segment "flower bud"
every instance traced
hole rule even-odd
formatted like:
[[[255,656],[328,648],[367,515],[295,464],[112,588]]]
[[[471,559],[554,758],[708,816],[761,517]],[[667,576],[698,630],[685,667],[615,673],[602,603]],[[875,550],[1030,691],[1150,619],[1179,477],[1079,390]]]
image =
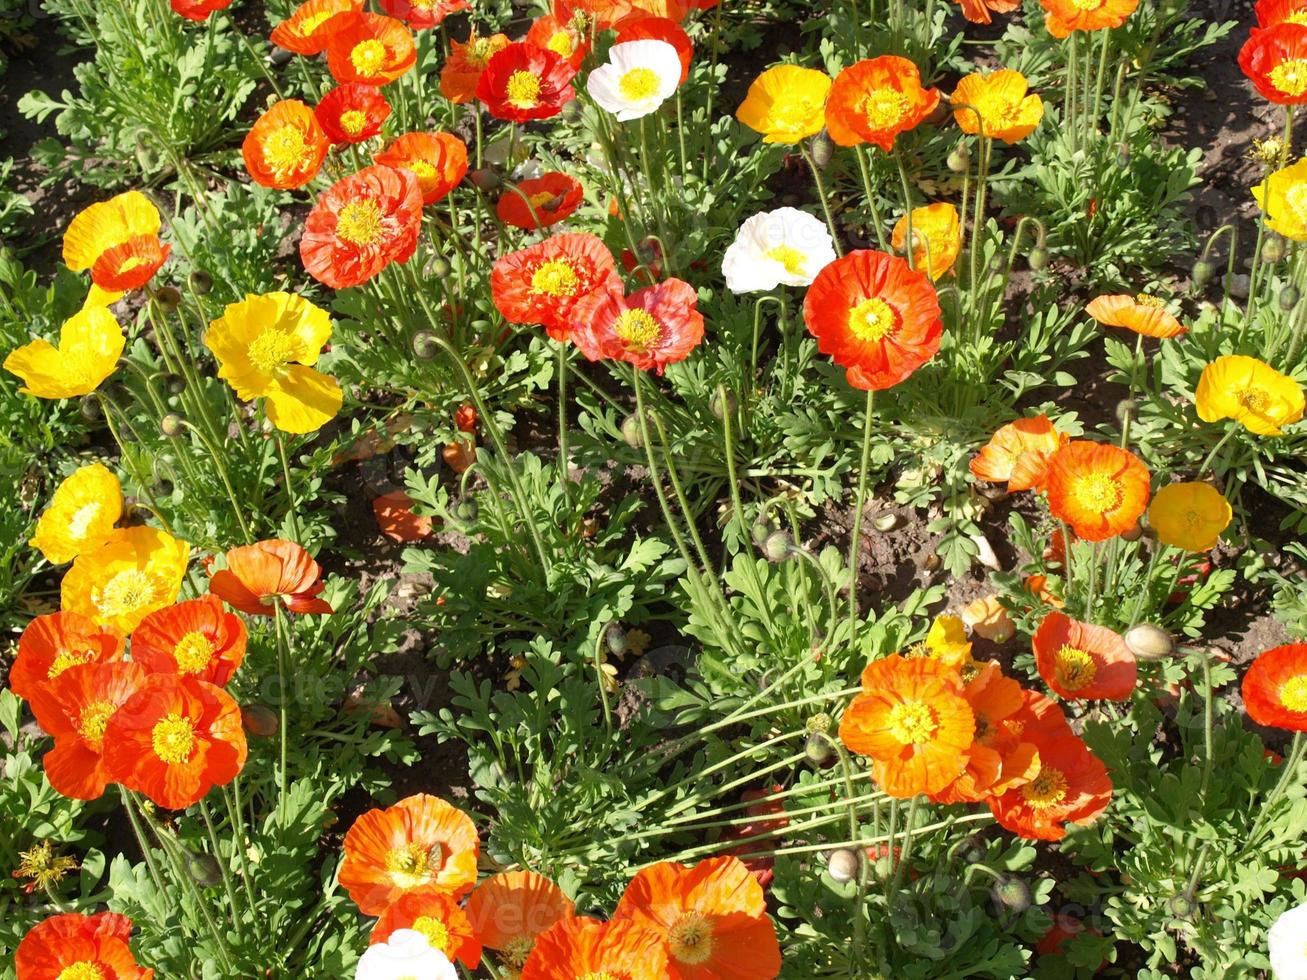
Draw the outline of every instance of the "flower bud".
[[[1278,304],[1281,310],[1285,312],[1289,312],[1298,304],[1301,295],[1298,287],[1291,285],[1286,285],[1280,292],[1278,298]]]
[[[158,302],[163,309],[169,312],[175,311],[180,305],[182,298],[180,291],[171,285],[160,287],[155,294]]]
[[[810,717],[805,724],[806,731],[810,733],[828,733],[834,728],[834,720],[827,712],[818,712]]]
[[[969,170],[971,163],[971,157],[969,149],[964,142],[950,152],[946,161],[946,165],[951,172],[960,174],[965,173]]]
[[[1215,277],[1217,270],[1215,264],[1205,259],[1194,263],[1191,272],[1191,278],[1194,283],[1199,286],[1204,286],[1211,282]]]
[[[851,881],[857,875],[859,867],[859,858],[855,851],[845,848],[841,848],[832,851],[828,856],[827,871],[831,878],[838,883],[845,883]]]
[[[751,535],[754,545],[761,549],[770,535],[775,529],[770,523],[764,520],[760,520],[753,524],[751,530]]]
[[[1037,246],[1030,251],[1027,257],[1027,263],[1030,269],[1037,271],[1041,271],[1047,267],[1050,257],[1048,250],[1042,246]]]
[[[1121,533],[1121,538],[1129,542],[1134,542],[1140,540],[1145,532],[1143,526],[1137,519],[1133,525]]]
[[[1196,910],[1196,905],[1192,897],[1184,893],[1177,893],[1168,900],[1168,909],[1174,917],[1182,919],[1190,918]]]
[[[81,398],[79,407],[80,412],[84,419],[91,421],[97,420],[100,416],[100,404],[97,398],[93,395],[87,395]]]
[[[279,719],[277,713],[267,705],[259,703],[245,704],[240,709],[242,725],[249,734],[261,737],[272,737],[279,731]]]
[[[733,417],[736,413],[738,408],[738,402],[735,395],[727,391],[722,399],[722,390],[715,390],[710,399],[709,405],[711,413],[719,420],[723,420],[728,413]]]
[[[160,421],[160,431],[164,437],[171,439],[178,437],[183,432],[183,417],[177,413],[173,412],[164,415]]]
[[[768,560],[777,563],[783,561],[789,557],[793,546],[791,537],[786,531],[778,530],[769,535],[763,544],[762,551]]]
[[[1285,241],[1281,236],[1273,234],[1266,238],[1262,246],[1261,255],[1262,261],[1271,264],[1279,263],[1284,257],[1286,250]]]
[[[805,755],[808,761],[815,766],[822,766],[831,760],[834,754],[828,740],[828,736],[814,732],[808,736],[805,745]]]
[[[465,498],[456,504],[454,510],[454,516],[459,520],[465,523],[471,523],[476,521],[479,515],[479,507],[475,499],[471,498]]]
[[[627,634],[618,623],[610,623],[605,630],[605,642],[611,654],[619,657],[625,654],[629,647]]]
[[[1137,406],[1136,402],[1131,399],[1123,399],[1117,403],[1115,410],[1116,417],[1120,424],[1125,425],[1128,420],[1133,421],[1137,419],[1138,415]]]
[[[430,360],[436,356],[438,348],[434,334],[430,331],[420,331],[412,337],[411,346],[415,357],[421,360]]]
[[[451,271],[451,267],[448,261],[442,257],[438,256],[431,260],[428,268],[431,275],[439,280],[448,277]]]
[[[621,425],[621,434],[623,439],[630,448],[639,450],[644,447],[643,433],[639,418],[633,414],[626,416]]]
[[[1005,877],[995,883],[991,891],[992,898],[997,905],[1015,912],[1023,912],[1031,906],[1031,893],[1029,888],[1022,879],[1015,877]]]
[[[1144,623],[1136,625],[1125,633],[1124,640],[1127,647],[1138,659],[1148,661],[1159,661],[1171,655],[1175,648],[1174,640],[1168,632],[1153,624]]]
[[[189,277],[189,285],[191,290],[198,295],[206,295],[211,291],[213,284],[213,280],[210,274],[203,270],[196,269],[192,271]]]
[[[165,374],[162,380],[166,391],[172,395],[180,395],[186,388],[186,380],[182,375],[173,373]]]
[[[820,170],[824,170],[829,164],[832,158],[834,150],[834,145],[827,133],[823,130],[811,139],[810,150],[814,164]]]
[[[205,853],[187,853],[187,869],[193,880],[203,887],[209,887],[217,885],[222,879],[221,867],[216,859]]]

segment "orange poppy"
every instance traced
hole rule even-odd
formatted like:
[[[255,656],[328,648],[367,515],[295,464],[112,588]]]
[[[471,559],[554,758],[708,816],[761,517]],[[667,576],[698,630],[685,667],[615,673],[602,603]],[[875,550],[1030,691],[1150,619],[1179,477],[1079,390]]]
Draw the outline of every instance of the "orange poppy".
[[[992,22],[991,13],[1009,13],[1021,6],[1020,0],[958,0],[965,18],[970,22],[988,24]]]
[[[1033,636],[1032,644],[1039,673],[1051,689],[1066,700],[1129,700],[1137,679],[1136,660],[1120,635],[1107,628],[1075,620],[1057,610],[1047,615]]]
[[[1249,717],[1258,724],[1294,731],[1307,731],[1307,644],[1287,644],[1265,651],[1256,657],[1245,675],[1242,684],[1242,696]]]
[[[186,19],[199,22],[206,21],[212,12],[225,9],[230,6],[233,0],[170,0],[170,5],[173,12]]]
[[[25,935],[13,955],[18,980],[152,980],[155,971],[138,966],[128,944],[133,930],[131,918],[115,913],[103,912],[90,916],[77,913],[55,915],[40,922]]]
[[[1027,741],[1042,744],[1049,741],[1074,735],[1061,706],[1050,697],[1037,691],[1023,689],[1023,707],[1005,723],[1007,728]]]
[[[362,142],[378,134],[391,111],[391,107],[378,87],[359,83],[345,83],[327,92],[313,111],[317,121],[333,144],[342,144]]]
[[[602,922],[585,917],[563,919],[539,937],[521,972],[519,980],[572,980],[576,978],[603,980],[667,980],[677,975],[669,972],[667,954],[658,935],[633,922],[623,921]]]
[[[1069,436],[1057,431],[1048,417],[1042,414],[1036,417],[1019,419],[1000,427],[969,464],[970,471],[978,479],[993,483],[1006,482],[1008,491],[1042,490],[1047,474],[1048,463],[1052,455],[1069,441]]]
[[[640,370],[655,370],[660,376],[668,364],[684,360],[703,339],[704,318],[697,308],[697,290],[680,279],[670,278],[625,296],[618,289],[596,290],[578,302],[573,311],[572,340],[589,361],[611,358],[626,361]]]
[[[1163,339],[1172,338],[1186,333],[1188,328],[1166,310],[1165,305],[1160,299],[1146,294],[1132,296],[1124,294],[1098,296],[1086,306],[1086,312],[1097,321],[1106,326],[1123,327],[1142,335]]]
[[[43,731],[54,738],[54,747],[44,755],[42,762],[50,784],[60,794],[74,799],[91,800],[99,798],[110,781],[103,758],[105,732],[110,717],[144,685],[148,672],[135,662],[117,661],[82,665],[68,669],[56,682],[46,685],[35,693],[31,703],[32,711]]]
[[[521,122],[552,117],[561,112],[563,105],[573,100],[576,96],[571,84],[577,71],[569,61],[551,50],[539,48],[525,42],[513,42],[490,57],[477,83],[475,97],[483,103],[492,116],[511,122]]]
[[[1033,780],[987,800],[992,813],[1002,826],[1024,838],[1060,841],[1065,835],[1067,821],[1083,826],[1091,823],[1108,807],[1112,794],[1112,782],[1102,762],[1092,754],[1081,739],[1073,735],[1039,742],[1040,771]]]
[[[326,601],[318,597],[324,587],[321,566],[297,543],[274,539],[232,549],[225,554],[226,567],[212,574],[209,591],[237,609],[248,614],[273,616],[275,599],[280,596],[287,611],[298,613],[332,613],[333,609]]]
[[[308,0],[295,9],[290,16],[278,24],[269,36],[272,43],[284,49],[303,55],[310,56],[319,54],[325,50],[331,37],[344,29],[360,16],[365,0]]]
[[[69,610],[35,617],[25,628],[19,638],[17,652],[9,676],[9,687],[17,696],[31,701],[39,690],[46,687],[68,669],[76,665],[122,661],[125,655],[124,635],[112,627],[98,625],[86,616]]]
[[[104,765],[110,779],[144,795],[163,808],[179,810],[197,803],[214,785],[225,785],[237,776],[246,761],[247,747],[239,706],[223,689],[191,676],[152,673],[141,686],[109,719],[103,738]]]
[[[1239,52],[1238,61],[1241,69],[1262,96],[1273,103],[1286,105],[1307,104],[1307,25],[1287,20],[1266,28],[1254,30]]]
[[[216,595],[197,598],[148,614],[132,634],[132,659],[153,673],[172,673],[195,676],[218,686],[225,686],[244,659],[247,639],[246,627],[238,616],[224,611],[222,603]]]
[[[975,740],[966,752],[965,767],[957,779],[931,798],[941,803],[976,802],[1027,782],[1037,774],[1039,766],[1037,745],[1022,736],[1020,728],[1011,724],[1025,705],[1023,689],[1015,680],[1005,677],[998,663],[990,661],[982,665],[963,690],[963,695],[972,711],[976,728]]]
[[[693,43],[689,36],[677,21],[667,17],[653,16],[635,12],[618,23],[617,28],[616,44],[639,40],[659,40],[672,45],[676,50],[681,62],[682,69],[679,83],[683,84],[688,78],[693,55]]]
[[[499,258],[492,267],[491,284],[493,302],[506,321],[517,324],[542,324],[552,339],[562,342],[572,337],[572,313],[579,301],[597,291],[620,291],[622,287],[611,252],[596,235],[580,233],[555,235],[543,241]]]
[[[382,152],[374,156],[374,162],[380,165],[411,171],[417,178],[424,205],[434,204],[446,197],[463,179],[468,169],[467,145],[456,136],[443,132],[413,132],[401,135]]]
[[[1040,0],[1046,13],[1045,26],[1051,36],[1063,39],[1076,31],[1090,31],[1120,27],[1138,6],[1139,0]]]
[[[139,191],[128,191],[107,200],[94,203],[81,211],[73,218],[64,234],[62,254],[65,264],[73,271],[89,270],[92,282],[102,290],[120,292],[141,288],[153,277],[170,253],[170,247],[160,240],[161,216],[153,202]]]
[[[471,925],[485,947],[499,952],[502,966],[506,971],[520,971],[534,947],[536,938],[559,922],[574,916],[574,905],[556,884],[543,876],[527,869],[497,874],[481,882],[471,894],[466,909]]]
[[[939,351],[943,328],[937,295],[928,278],[899,257],[872,250],[857,250],[825,266],[810,286],[804,303],[804,317],[809,331],[817,338],[819,350],[845,369],[849,384],[862,390],[883,390],[901,382]]]
[[[1258,0],[1254,8],[1258,26],[1264,29],[1285,22],[1307,25],[1307,0]]]
[[[780,972],[781,957],[774,924],[767,915],[764,891],[747,867],[735,856],[708,858],[691,867],[665,862],[641,869],[629,883],[614,913],[614,919],[630,921],[661,937],[668,953],[667,979],[672,980],[770,980]]]
[[[465,912],[449,893],[431,888],[420,888],[403,894],[382,912],[370,935],[369,944],[386,943],[397,929],[409,929],[422,934],[432,948],[439,950],[451,962],[460,961],[472,972],[480,965],[482,945]]]
[[[329,36],[326,51],[329,72],[338,83],[356,82],[378,86],[388,84],[408,72],[416,64],[416,48],[412,34],[402,21],[387,16],[363,12],[338,31]]]
[[[504,33],[479,38],[474,29],[465,43],[450,39],[451,52],[441,70],[439,83],[441,94],[450,101],[460,105],[475,99],[478,82],[492,56],[512,43]]]
[[[939,90],[922,88],[919,70],[913,62],[898,56],[886,55],[872,59],[859,61],[841,71],[832,84],[826,106],[827,130],[833,141],[842,146],[853,146],[869,142],[889,153],[898,134],[912,130],[936,109],[940,98]]]
[[[313,110],[299,100],[281,100],[260,115],[242,142],[242,155],[245,166],[253,181],[262,186],[279,189],[294,189],[309,183],[319,173],[330,146],[330,142]]]
[[[423,201],[419,179],[412,170],[373,165],[346,177],[321,194],[305,222],[299,250],[305,269],[315,279],[336,290],[365,283],[393,261],[405,264],[413,255],[420,232]]]
[[[407,798],[386,809],[373,809],[360,814],[343,840],[344,859],[337,878],[364,915],[378,915],[408,892],[431,887],[457,898],[471,889],[476,882],[479,844],[476,828],[466,814],[433,795],[419,794]]]
[[[536,18],[526,35],[525,42],[551,51],[568,60],[574,69],[579,69],[590,49],[588,36],[581,32],[574,21],[562,20],[550,13]]]
[[[514,190],[510,188],[504,191],[497,204],[497,215],[501,221],[519,228],[533,230],[551,226],[569,217],[582,203],[584,192],[583,185],[572,176],[559,172],[548,172],[539,177],[521,181]]]
[[[387,15],[404,20],[414,30],[430,29],[439,26],[448,15],[469,9],[470,0],[379,0],[380,6]]]
[[[1135,525],[1148,504],[1150,481],[1149,471],[1135,455],[1118,447],[1074,439],[1055,452],[1049,461],[1046,485],[1050,511],[1054,516],[1068,524],[1077,537],[1090,541],[1100,541],[1122,534]]]

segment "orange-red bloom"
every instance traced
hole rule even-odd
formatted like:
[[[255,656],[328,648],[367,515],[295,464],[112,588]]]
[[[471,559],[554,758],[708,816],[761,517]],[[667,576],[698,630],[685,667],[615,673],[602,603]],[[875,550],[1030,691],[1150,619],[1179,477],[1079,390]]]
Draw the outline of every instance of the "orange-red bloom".
[[[412,170],[372,165],[340,180],[321,195],[306,220],[300,244],[300,255],[307,272],[317,280],[334,289],[356,286],[368,281],[392,261],[406,263],[414,253],[420,231],[423,199],[418,177]]]
[[[901,258],[872,250],[858,250],[822,268],[806,294],[804,316],[809,332],[817,338],[819,350],[845,369],[849,385],[864,390],[882,390],[901,382],[939,351],[943,328],[937,295],[928,278]]]
[[[1041,676],[1052,690],[1066,700],[1128,700],[1136,684],[1137,674],[1136,660],[1120,635],[1107,628],[1075,620],[1058,611],[1052,611],[1041,623],[1032,640],[1037,667]]]
[[[321,569],[305,549],[296,543],[274,539],[232,549],[225,555],[226,567],[211,576],[210,592],[246,614],[273,615],[276,598],[280,597],[287,611],[298,613],[332,613],[333,609],[326,601],[318,597],[324,588]]]
[[[1120,27],[1137,8],[1139,0],[1040,0],[1046,13],[1045,27],[1054,38],[1065,38],[1075,31],[1090,31]]]
[[[492,298],[497,309],[508,322],[519,324],[539,323],[545,327],[550,337],[561,342],[572,337],[572,313],[579,301],[596,292],[620,291],[622,287],[611,253],[596,235],[581,233],[555,235],[541,242],[503,256],[493,265],[491,280]]]
[[[468,156],[466,144],[456,136],[443,132],[414,132],[401,135],[382,152],[373,157],[376,164],[412,171],[417,178],[424,206],[440,201],[453,190],[468,172]]]
[[[556,884],[543,876],[527,869],[497,874],[482,881],[471,894],[466,907],[467,916],[482,944],[487,948],[499,952],[502,965],[507,971],[520,971],[534,946],[536,938],[559,922],[574,915],[574,905]]]
[[[416,64],[416,48],[412,34],[403,22],[392,17],[362,12],[342,29],[329,36],[327,46],[328,70],[338,83],[355,82],[379,86],[387,84],[408,72]]]
[[[330,147],[330,142],[312,109],[299,100],[283,100],[276,103],[261,115],[248,132],[242,144],[242,155],[246,169],[256,184],[277,189],[294,189],[309,183],[319,172]]]
[[[669,972],[667,953],[658,935],[633,922],[623,921],[602,922],[586,917],[564,919],[539,937],[521,972],[519,980],[554,980],[578,978],[605,980],[668,980],[676,975]]]
[[[513,226],[529,230],[544,228],[562,221],[574,213],[583,200],[584,190],[579,180],[560,172],[548,172],[539,177],[521,181],[515,190],[508,188],[502,194],[497,205],[497,214],[500,220]]]
[[[1256,723],[1298,732],[1307,731],[1307,643],[1283,645],[1261,653],[1254,660],[1244,677],[1242,684],[1242,695],[1249,717]]]
[[[447,16],[468,9],[470,5],[470,0],[379,0],[380,6],[387,15],[404,20],[414,30],[430,29],[440,25]]]
[[[1021,5],[1019,0],[959,0],[964,17],[970,22],[987,24],[992,22],[991,13],[1010,13]]]
[[[143,794],[164,809],[185,809],[202,799],[214,785],[225,785],[237,776],[246,761],[247,747],[239,706],[223,689],[191,676],[153,674],[110,718],[103,737],[104,767],[110,779]]]
[[[171,9],[180,16],[186,19],[199,22],[206,21],[210,14],[216,11],[225,9],[230,6],[233,0],[170,0]]]
[[[1187,328],[1177,318],[1167,311],[1162,301],[1147,294],[1132,296],[1125,294],[1096,296],[1086,307],[1086,312],[1102,325],[1127,328],[1139,334],[1162,339],[1172,338],[1187,333]]]
[[[1307,25],[1307,0],[1258,0],[1254,8],[1258,26],[1264,28],[1286,22]]]
[[[976,478],[989,482],[1006,482],[1008,491],[1015,492],[1032,489],[1042,490],[1046,479],[1049,460],[1054,453],[1069,441],[1068,435],[1057,431],[1048,417],[1042,414],[1035,417],[1018,419],[999,428],[969,464],[970,471]]]
[[[1094,756],[1079,738],[1072,735],[1039,742],[1040,772],[1033,780],[987,801],[1000,825],[1025,838],[1060,841],[1065,835],[1067,822],[1085,825],[1092,823],[1108,806],[1112,793],[1112,783],[1102,762]]]
[[[20,697],[31,701],[38,691],[47,686],[71,667],[84,664],[123,661],[125,650],[123,635],[111,627],[98,625],[85,616],[71,611],[61,611],[36,617],[26,627],[20,637],[16,656],[9,677],[9,688]]]
[[[697,291],[681,279],[670,278],[625,296],[617,289],[594,291],[574,307],[571,339],[589,360],[612,358],[625,361],[642,370],[654,370],[661,375],[668,364],[684,360],[703,338],[704,319],[697,309]]]
[[[225,686],[244,659],[247,639],[246,627],[238,616],[224,611],[222,603],[214,594],[194,599],[148,614],[132,634],[132,659],[153,673],[172,673],[196,676],[218,686]]]
[[[391,111],[391,107],[378,87],[359,83],[347,83],[327,91],[313,112],[320,126],[332,143],[339,144],[362,142],[378,134]]]
[[[359,17],[364,5],[364,0],[307,0],[273,29],[270,39],[273,44],[298,54],[312,56],[325,51],[330,38],[350,25]]]
[[[421,933],[432,947],[442,952],[450,962],[461,961],[471,972],[479,968],[482,952],[482,944],[465,912],[448,892],[432,888],[422,888],[404,893],[381,914],[371,933],[369,943],[374,944],[388,941],[392,933],[399,929],[409,929]]]
[[[1077,537],[1090,541],[1100,541],[1119,535],[1133,527],[1148,505],[1150,481],[1149,471],[1135,455],[1115,446],[1074,439],[1054,453],[1049,463],[1046,485],[1050,511],[1054,516],[1070,525]]]
[[[1262,96],[1273,103],[1291,105],[1307,103],[1307,26],[1293,21],[1285,21],[1266,28],[1254,30],[1239,52],[1238,61],[1241,69]]]
[[[579,69],[590,49],[588,36],[581,31],[574,20],[562,20],[550,13],[539,17],[534,21],[525,38],[526,42],[535,46],[549,50],[568,60],[573,68]]]
[[[516,122],[547,118],[557,115],[565,104],[576,98],[571,83],[577,71],[569,61],[551,50],[539,48],[525,42],[515,42],[508,45],[490,57],[477,83],[475,95],[495,118]]]
[[[363,913],[377,916],[408,892],[431,888],[459,897],[471,889],[476,882],[479,841],[475,827],[466,814],[438,798],[423,793],[405,799],[388,808],[368,810],[358,817],[343,841],[344,859],[337,878]]]
[[[152,980],[155,971],[138,966],[128,944],[132,929],[132,919],[116,913],[104,912],[89,916],[77,913],[60,914],[46,919],[32,928],[18,945],[14,959],[18,980]]]
[[[693,43],[689,36],[677,21],[667,17],[652,16],[637,13],[624,18],[617,26],[617,36],[614,43],[623,43],[638,40],[659,40],[671,44],[676,50],[681,61],[682,69],[680,80],[682,84],[687,80],[693,56]]]
[[[976,729],[975,740],[966,752],[965,768],[956,780],[932,798],[942,803],[976,802],[1027,782],[1037,774],[1039,766],[1037,745],[1023,735],[1022,726],[1016,722],[1025,704],[1024,691],[1016,681],[1003,676],[1001,668],[996,662],[987,661],[966,685],[962,693],[973,713]]]
[[[451,52],[440,72],[440,91],[445,98],[457,104],[469,103],[476,95],[478,83],[492,56],[510,44],[510,39],[502,33],[480,38],[473,30],[467,42],[450,41]]]
[[[922,88],[919,70],[913,62],[898,56],[886,55],[857,62],[841,71],[832,84],[826,106],[827,129],[833,141],[842,146],[852,146],[869,142],[889,153],[897,136],[914,128],[935,110],[940,98],[939,90]]]

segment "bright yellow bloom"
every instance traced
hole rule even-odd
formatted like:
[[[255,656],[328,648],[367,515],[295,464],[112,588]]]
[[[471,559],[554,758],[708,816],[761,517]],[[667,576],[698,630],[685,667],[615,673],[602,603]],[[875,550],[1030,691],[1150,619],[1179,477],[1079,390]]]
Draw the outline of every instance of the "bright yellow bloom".
[[[1198,415],[1205,423],[1232,418],[1257,435],[1280,435],[1283,426],[1297,422],[1303,417],[1305,404],[1302,387],[1296,381],[1257,359],[1241,355],[1226,355],[1218,358],[1204,368],[1194,397]]]
[[[1012,144],[1030,135],[1042,119],[1044,108],[1039,95],[1027,95],[1028,81],[1019,71],[1003,69],[987,74],[977,72],[962,78],[951,97],[954,107],[954,118],[960,128],[969,135],[978,133],[983,122],[983,135]]]
[[[61,609],[81,614],[101,625],[112,626],[128,634],[150,613],[173,604],[176,600],[186,571],[190,548],[187,543],[151,527],[138,526],[114,530],[97,549],[79,554],[61,583]]]
[[[58,347],[41,338],[10,352],[2,367],[25,382],[21,392],[43,398],[57,399],[81,396],[95,391],[102,382],[114,372],[125,345],[125,336],[114,316],[103,307],[89,307],[81,310],[61,326]]]
[[[123,502],[120,482],[113,472],[101,464],[94,463],[80,468],[64,480],[56,490],[49,506],[39,519],[30,544],[37,548],[47,560],[55,564],[67,562],[103,543],[122,514]]]
[[[1271,173],[1258,185],[1252,189],[1252,194],[1266,215],[1267,227],[1285,237],[1297,241],[1307,241],[1307,157],[1288,167]]]
[[[261,295],[249,295],[241,302],[227,306],[222,317],[212,322],[205,340],[220,364],[219,376],[227,380],[241,399],[265,398],[268,417],[282,431],[293,433],[314,432],[338,413],[344,397],[336,380],[311,368],[332,334],[332,325],[328,313],[296,295],[278,292]]]
[[[1211,549],[1232,519],[1232,509],[1221,493],[1209,484],[1202,482],[1181,482],[1162,487],[1155,495],[1148,509],[1149,523],[1162,543],[1191,552],[1203,552]]]
[[[81,309],[94,308],[106,308],[114,304],[124,296],[126,292],[119,290],[107,290],[96,284],[92,283]]]
[[[951,272],[961,250],[962,242],[959,215],[955,207],[947,203],[937,203],[912,210],[913,254],[913,267],[924,272],[933,280],[937,280]],[[905,248],[908,221],[905,215],[895,225],[892,235],[892,247],[901,253]]]
[[[746,98],[737,111],[736,118],[743,124],[762,135],[765,143],[794,144],[821,131],[825,125],[825,105],[833,80],[822,71],[787,64],[773,67],[760,74],[750,86]]]

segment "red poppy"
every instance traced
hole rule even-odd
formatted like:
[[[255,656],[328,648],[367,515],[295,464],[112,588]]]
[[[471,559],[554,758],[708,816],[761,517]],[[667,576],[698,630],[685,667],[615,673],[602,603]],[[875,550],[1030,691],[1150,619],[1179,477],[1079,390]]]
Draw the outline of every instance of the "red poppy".
[[[170,0],[170,5],[173,12],[186,19],[199,22],[205,21],[213,12],[225,9],[230,6],[233,0]]]
[[[465,911],[459,906],[456,899],[447,892],[432,888],[423,888],[404,893],[381,914],[370,935],[370,944],[387,942],[394,931],[401,929],[410,929],[424,935],[431,946],[441,952],[451,963],[457,960],[474,972],[481,963],[482,946]]]
[[[670,44],[676,49],[682,65],[680,80],[681,85],[687,80],[693,56],[693,43],[688,35],[678,22],[666,17],[649,16],[637,13],[624,18],[617,26],[616,44],[639,40],[659,40]]]
[[[611,358],[626,361],[641,370],[655,370],[660,376],[668,364],[684,360],[703,339],[704,319],[697,309],[697,290],[680,279],[670,278],[625,296],[617,289],[597,290],[579,302],[574,309],[571,339],[589,360]]]
[[[346,83],[327,92],[314,110],[315,117],[332,143],[338,144],[362,142],[378,134],[391,111],[391,107],[378,87],[359,83]]]
[[[69,668],[82,664],[120,661],[124,659],[125,645],[123,635],[111,627],[98,625],[85,616],[68,610],[35,617],[26,627],[20,637],[16,656],[10,672],[9,688],[20,697],[31,701],[38,691],[47,686]]]
[[[239,616],[224,611],[222,603],[216,595],[183,602],[147,615],[132,634],[132,659],[153,673],[172,673],[193,675],[218,686],[225,686],[245,658],[247,635],[245,627]]]
[[[676,974],[669,972],[667,952],[658,935],[634,922],[622,921],[601,922],[587,917],[571,917],[560,921],[538,938],[517,980],[554,980],[580,978],[599,980],[668,980]]]
[[[469,9],[470,0],[379,0],[380,6],[387,15],[404,20],[414,30],[430,29],[439,26],[445,18],[451,14]]]
[[[1264,28],[1285,22],[1307,25],[1307,0],[1258,0],[1254,8],[1258,26]]]
[[[548,172],[539,177],[524,180],[517,185],[504,191],[497,204],[497,214],[500,220],[515,227],[531,230],[547,227],[562,221],[574,213],[582,201],[584,190],[582,184],[574,178],[561,172]]]
[[[943,328],[936,291],[927,276],[910,268],[904,259],[868,249],[850,253],[823,268],[809,288],[803,313],[809,331],[818,339],[818,348],[845,369],[849,385],[864,390],[883,390],[901,382],[939,351]]]
[[[504,971],[512,975],[521,970],[534,945],[536,938],[562,920],[571,918],[575,912],[573,904],[556,884],[543,876],[527,869],[496,874],[483,880],[470,895],[466,909],[470,923],[485,947],[498,952]]]
[[[1092,823],[1109,805],[1113,787],[1105,767],[1076,736],[1069,736],[1041,742],[1039,746],[1040,772],[1034,779],[999,796],[987,799],[990,808],[1000,825],[1025,838],[1059,840],[1065,836],[1067,822],[1085,825]]]
[[[561,112],[563,105],[576,98],[571,83],[577,71],[568,61],[556,53],[524,42],[514,42],[491,56],[477,83],[476,96],[496,118],[514,122],[520,122],[551,117]]]
[[[1275,25],[1254,31],[1239,52],[1238,61],[1240,68],[1263,97],[1274,103],[1286,105],[1307,104],[1307,25],[1290,21],[1284,21]]]
[[[411,171],[417,178],[424,205],[434,204],[443,199],[462,181],[468,170],[468,154],[466,144],[456,136],[443,132],[413,132],[401,135],[383,151],[373,158],[377,164]]]
[[[589,37],[579,29],[574,21],[562,20],[551,14],[536,18],[524,39],[528,43],[551,51],[568,60],[574,69],[579,69],[589,49]]]
[[[1137,661],[1120,635],[1107,628],[1075,620],[1054,610],[1046,616],[1032,639],[1037,668],[1050,688],[1066,700],[1128,700],[1135,687],[1137,676]]]
[[[319,173],[331,144],[313,112],[306,104],[297,100],[283,100],[274,104],[257,119],[243,141],[242,156],[247,171],[257,185],[279,189],[295,189],[308,183]]]
[[[1307,731],[1307,644],[1287,644],[1269,650],[1257,656],[1244,677],[1242,684],[1242,695],[1249,717],[1258,724],[1294,731]]]
[[[469,103],[475,96],[479,81],[491,57],[510,44],[510,40],[504,33],[480,37],[473,31],[465,43],[450,39],[450,54],[440,72],[440,91],[445,98],[457,104]]]
[[[510,324],[543,324],[551,338],[561,342],[572,337],[572,313],[578,302],[598,291],[618,291],[622,288],[611,253],[598,236],[583,234],[559,234],[498,259],[492,268],[491,285],[494,305]]]
[[[418,178],[411,170],[372,165],[339,181],[321,195],[306,219],[299,252],[307,272],[320,282],[335,289],[360,285],[373,277],[392,261],[404,263],[414,254],[421,227],[422,193]]]
[[[1069,525],[1077,537],[1090,541],[1100,541],[1119,535],[1133,528],[1148,504],[1150,481],[1148,470],[1140,460],[1128,451],[1112,445],[1073,440],[1055,452],[1049,461],[1046,488],[1050,512]]]
[[[89,916],[77,913],[62,914],[45,919],[30,930],[18,945],[14,960],[18,980],[152,980],[155,971],[138,966],[128,944],[131,936],[132,920],[126,916],[108,911]]]
[[[327,50],[328,70],[338,83],[354,82],[379,86],[393,81],[408,72],[416,63],[416,48],[412,34],[403,22],[391,17],[363,12],[328,39]]]
[[[318,598],[324,587],[320,565],[300,546],[292,542],[274,539],[232,549],[225,555],[226,567],[211,576],[210,591],[232,606],[248,614],[273,615],[275,599],[280,596],[287,611],[299,613],[332,613],[333,609],[325,600]]]
[[[923,89],[917,65],[905,58],[887,55],[857,62],[838,73],[831,87],[826,107],[827,128],[832,141],[844,147],[870,142],[889,153],[898,134],[912,130],[936,109],[940,98],[938,89]]]

